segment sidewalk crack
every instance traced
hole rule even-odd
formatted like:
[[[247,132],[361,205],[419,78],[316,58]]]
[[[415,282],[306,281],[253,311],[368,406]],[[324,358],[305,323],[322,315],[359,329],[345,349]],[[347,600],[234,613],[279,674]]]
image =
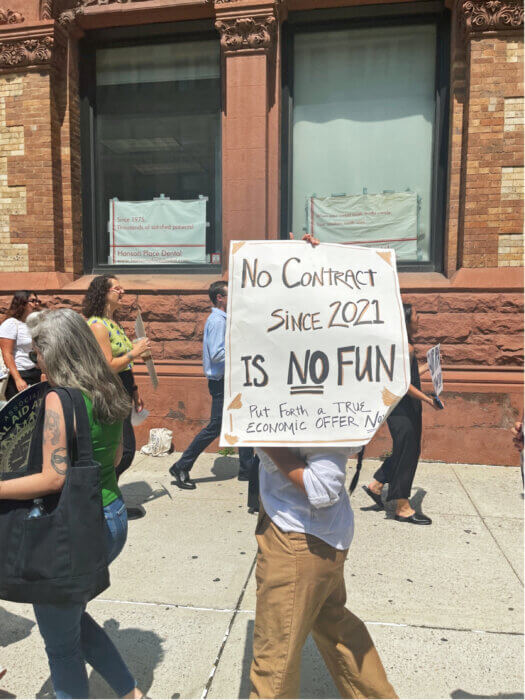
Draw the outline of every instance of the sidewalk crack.
[[[524,585],[522,578],[504,551],[496,538],[486,523],[483,515],[482,515],[474,501],[465,487],[455,469],[454,465],[452,465],[452,470],[461,487],[475,510],[484,526],[495,543],[497,547],[507,562],[522,586]]]
[[[205,700],[207,697],[210,690],[219,664],[234,623],[239,612],[241,612],[241,605],[251,576],[255,567],[256,561],[256,555],[255,555],[251,565],[247,576],[234,609],[223,639],[215,660],[212,666],[208,679],[201,696],[201,700]]]

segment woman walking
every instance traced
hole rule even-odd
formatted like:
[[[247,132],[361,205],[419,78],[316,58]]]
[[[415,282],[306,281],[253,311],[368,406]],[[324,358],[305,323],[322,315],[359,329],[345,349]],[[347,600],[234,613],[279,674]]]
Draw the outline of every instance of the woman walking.
[[[31,349],[31,337],[26,322],[28,315],[39,308],[40,302],[36,294],[31,291],[16,291],[13,297],[4,322],[0,326],[0,349],[5,364],[9,372],[9,376],[5,392],[5,399],[9,400],[29,386],[41,381],[41,371],[29,357]]]
[[[130,401],[121,384],[110,371],[94,338],[81,316],[70,309],[59,309],[33,314],[28,320],[38,364],[46,374],[50,386],[78,389],[82,392],[89,420],[94,459],[100,463],[100,482],[105,524],[108,561],[113,561],[123,549],[127,535],[126,509],[117,485],[115,467],[121,448],[122,422],[129,412]],[[143,697],[121,656],[105,632],[86,611],[84,603],[59,604],[34,604],[34,610],[40,632],[44,640],[56,698],[88,698],[89,694],[86,662],[90,664],[121,697],[138,698]],[[42,449],[42,472],[0,482],[0,499],[29,500],[60,492],[64,484],[69,462],[65,420],[61,402],[56,392],[51,390],[46,397]]]
[[[121,306],[125,291],[116,278],[108,275],[99,275],[91,281],[83,301],[82,310],[93,333],[112,372],[118,376],[134,405],[135,411],[140,412],[143,408],[143,403],[139,395],[138,388],[135,383],[132,369],[134,360],[149,350],[150,346],[148,338],[144,338],[131,342],[123,329],[115,319],[116,314]],[[130,467],[135,455],[136,443],[130,412],[124,421],[123,432],[123,454],[117,469],[117,478]]]
[[[392,453],[375,473],[373,479],[368,486],[363,486],[364,490],[380,508],[385,509],[380,495],[385,483],[389,484],[387,500],[396,500],[396,510],[395,519],[401,522],[422,525],[430,525],[433,521],[422,513],[417,513],[412,507],[409,500],[421,449],[422,425],[422,401],[437,409],[441,408],[432,398],[421,391],[420,373],[412,341],[418,326],[417,312],[411,304],[403,304],[409,344],[410,355],[411,383],[407,393],[388,417],[387,422],[393,441]],[[421,374],[428,371],[428,365],[424,364]]]

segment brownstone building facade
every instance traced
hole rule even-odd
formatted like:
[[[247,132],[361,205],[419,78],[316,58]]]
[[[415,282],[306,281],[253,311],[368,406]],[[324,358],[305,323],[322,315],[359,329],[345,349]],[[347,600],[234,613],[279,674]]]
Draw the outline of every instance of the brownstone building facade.
[[[392,3],[363,0],[12,0],[0,12],[0,312],[18,287],[34,290],[50,305],[78,306],[93,274],[107,271],[118,275],[127,291],[128,319],[137,305],[142,309],[162,382],[154,393],[141,366],[136,373],[152,415],[139,431],[143,441],[150,426],[171,427],[176,449],[182,449],[208,415],[208,398],[200,361],[202,333],[209,306],[206,291],[210,282],[226,274],[230,240],[278,238],[307,230],[306,202],[318,196],[417,191],[418,215],[413,247],[398,254],[402,293],[421,312],[417,346],[421,354],[439,341],[443,355],[446,411],[425,413],[423,458],[471,463],[516,464],[508,429],[522,412],[523,310],[523,4],[516,0],[408,0]],[[184,263],[143,258],[118,264],[110,236],[112,201],[153,201],[162,195],[177,201],[206,198],[206,233]],[[384,427],[367,452],[378,456],[390,443]]]

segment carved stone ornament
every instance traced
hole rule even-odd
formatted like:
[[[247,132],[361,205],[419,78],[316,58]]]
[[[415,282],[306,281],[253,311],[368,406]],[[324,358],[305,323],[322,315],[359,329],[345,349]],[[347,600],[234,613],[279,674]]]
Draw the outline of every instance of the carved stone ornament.
[[[523,0],[459,0],[459,8],[464,30],[468,36],[479,33],[514,30],[523,29],[524,21],[524,11]]]
[[[271,45],[276,31],[277,21],[273,15],[258,17],[247,17],[217,20],[214,25],[221,35],[221,45],[223,49],[231,51],[240,50],[268,49]]]
[[[45,20],[53,19],[53,0],[41,0],[40,7],[40,15],[41,19],[47,19]]]
[[[63,25],[67,25],[75,21],[77,17],[82,16],[85,12],[86,8],[93,6],[103,6],[115,4],[124,4],[138,2],[143,2],[148,0],[78,0],[74,7],[61,13],[59,16],[58,21]]]
[[[18,12],[15,12],[11,10],[5,10],[0,7],[0,25],[9,24],[14,24],[24,22],[24,18],[22,14]]]
[[[20,67],[45,64],[51,61],[54,40],[51,36],[0,42],[0,68],[5,67]]]

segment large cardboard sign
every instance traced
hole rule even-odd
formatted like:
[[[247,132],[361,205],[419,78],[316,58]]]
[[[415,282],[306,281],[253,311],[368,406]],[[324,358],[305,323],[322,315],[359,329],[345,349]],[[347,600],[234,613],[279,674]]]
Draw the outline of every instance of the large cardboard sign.
[[[225,397],[220,445],[329,445],[354,446],[367,444],[387,416],[408,389],[410,381],[408,343],[393,251],[322,243],[315,248],[303,241],[254,242],[232,242],[230,249],[228,313],[226,343]]]
[[[387,247],[393,249],[401,257],[415,258],[417,254],[418,216],[418,201],[416,192],[351,195],[331,197],[309,197],[307,205],[307,231],[322,241],[353,245],[370,245],[376,247]]]
[[[114,199],[109,201],[109,225],[110,247],[109,263],[115,264],[190,263],[204,263],[206,259],[206,198],[192,200],[178,200],[160,199],[149,201],[121,201]]]

